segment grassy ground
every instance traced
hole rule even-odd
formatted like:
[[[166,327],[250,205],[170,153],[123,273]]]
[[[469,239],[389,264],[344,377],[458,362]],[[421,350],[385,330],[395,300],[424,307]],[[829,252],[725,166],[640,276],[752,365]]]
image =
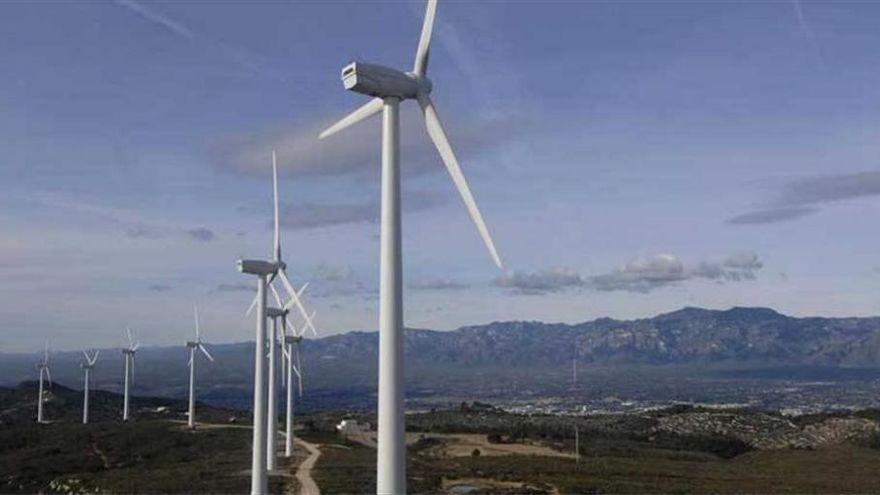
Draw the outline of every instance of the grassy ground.
[[[181,425],[162,420],[143,420],[126,424],[107,422],[91,424],[60,423],[0,429],[0,492],[9,493],[62,492],[165,493],[244,493],[249,491],[251,451],[251,430],[247,428],[207,428],[190,431]],[[286,480],[280,477],[272,477],[272,493],[282,493]]]
[[[445,441],[429,438],[410,446],[408,467],[409,489],[411,493],[428,493],[445,492],[457,484],[481,489],[478,493],[586,493],[872,493],[880,486],[880,451],[852,446],[842,446],[817,450],[786,450],[754,451],[729,459],[696,451],[662,449],[654,446],[630,444],[627,449],[613,452],[600,445],[595,451],[587,448],[579,464],[572,458],[524,455],[450,457],[438,454],[437,442]],[[324,494],[344,494],[372,492],[375,486],[375,450],[360,444],[348,442],[330,434],[312,434],[308,440],[322,444],[322,456],[313,474]]]

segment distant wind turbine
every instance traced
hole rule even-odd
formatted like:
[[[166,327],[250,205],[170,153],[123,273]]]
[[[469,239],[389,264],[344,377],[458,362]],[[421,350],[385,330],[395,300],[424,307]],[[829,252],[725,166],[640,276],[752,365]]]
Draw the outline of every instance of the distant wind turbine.
[[[90,373],[95,365],[100,352],[100,350],[95,350],[93,355],[91,356],[84,350],[83,352],[84,360],[80,365],[84,372],[84,384],[83,415],[82,420],[83,424],[88,424],[89,418],[89,402],[90,380]]]
[[[37,367],[39,371],[39,384],[38,395],[37,416],[36,420],[38,424],[44,422],[44,375],[50,387],[52,382],[49,367],[49,362],[48,339],[45,344],[42,360],[38,362]]]
[[[405,444],[403,334],[399,152],[399,102],[409,99],[417,100],[424,116],[427,131],[462,198],[495,264],[501,269],[502,262],[456,158],[430,96],[434,84],[426,77],[430,44],[436,9],[437,0],[429,0],[412,72],[406,72],[380,65],[353,62],[342,69],[342,81],[346,89],[373,97],[370,101],[322,132],[319,137],[326,138],[383,110],[381,199],[380,284],[380,340],[379,363],[377,493],[398,495],[406,493],[406,451]]]
[[[135,361],[135,354],[140,344],[135,343],[130,329],[126,327],[126,331],[129,343],[128,347],[122,349],[125,363],[124,374],[124,390],[123,413],[123,421],[127,422],[130,418],[130,387],[133,382]]]
[[[195,371],[196,349],[200,350],[209,361],[214,362],[214,359],[208,351],[201,338],[200,323],[198,305],[194,306],[195,324],[195,341],[187,341],[186,345],[189,349],[189,392],[188,415],[188,424],[189,428],[195,428]]]
[[[295,305],[303,317],[306,325],[314,331],[311,320],[300,300],[297,292],[286,273],[287,266],[282,260],[281,249],[277,166],[276,153],[272,151],[273,182],[274,240],[271,260],[239,259],[236,264],[239,272],[257,276],[257,293],[252,308],[257,308],[254,371],[254,403],[251,481],[251,495],[261,495],[268,492],[267,464],[267,416],[268,412],[267,381],[267,333],[266,329],[267,307],[267,288],[276,278],[280,279],[291,300],[283,309],[289,309]]]

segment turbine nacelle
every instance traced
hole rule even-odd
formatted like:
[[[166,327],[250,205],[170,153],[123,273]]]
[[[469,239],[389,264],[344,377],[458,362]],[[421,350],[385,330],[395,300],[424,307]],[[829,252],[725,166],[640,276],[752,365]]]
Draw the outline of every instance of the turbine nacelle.
[[[405,72],[392,68],[376,64],[371,64],[360,62],[353,62],[342,69],[342,79],[345,89],[375,97],[382,98],[395,97],[402,100],[409,99],[416,99],[421,95],[426,95],[430,93],[433,87],[431,81],[426,77],[410,72]]]
[[[303,338],[302,336],[294,335],[285,335],[284,340],[285,343],[288,344],[292,343],[295,344],[300,342]]]
[[[283,270],[283,263],[279,263],[261,260],[251,260],[243,259],[236,262],[236,266],[239,272],[249,274],[260,276],[268,276],[275,275],[281,267]]]
[[[287,310],[277,308],[273,307],[266,307],[266,316],[270,318],[282,318],[286,317],[289,311]]]

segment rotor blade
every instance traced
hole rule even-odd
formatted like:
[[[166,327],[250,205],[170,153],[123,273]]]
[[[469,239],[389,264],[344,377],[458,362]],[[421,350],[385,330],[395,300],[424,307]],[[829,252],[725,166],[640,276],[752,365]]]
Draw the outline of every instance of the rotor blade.
[[[90,358],[85,350],[82,351],[82,352],[85,359],[87,363],[91,364],[91,358]]]
[[[44,363],[48,362],[48,340],[45,341],[44,354]]]
[[[286,346],[282,345],[281,348],[281,383],[282,387],[286,387],[286,381],[287,369],[285,364],[287,356]]]
[[[436,0],[428,0],[425,16],[420,39],[415,59],[413,71],[417,76],[424,76],[427,70],[430,45],[436,10]]]
[[[286,304],[284,304],[282,309],[286,311],[290,310],[293,306],[296,303],[292,297]],[[301,297],[304,292],[309,285],[310,281],[303,284],[303,285],[297,292],[297,297]]]
[[[277,263],[281,261],[281,249],[280,232],[278,182],[276,153],[273,149],[272,154],[273,180],[273,194],[274,216],[274,229],[273,260]]]
[[[196,341],[200,341],[200,325],[198,308],[197,304],[194,304],[195,327]]]
[[[283,284],[290,295],[309,328],[311,328],[313,332],[315,331],[311,321],[297,294],[289,280],[284,270],[279,270],[278,272]]]
[[[129,341],[130,347],[133,345],[133,341],[132,334],[130,328],[127,327],[126,329],[127,335]]]
[[[212,356],[207,350],[205,346],[199,342],[198,346],[199,348],[202,352],[211,362],[215,362],[214,358]]]
[[[427,132],[434,143],[474,222],[495,263],[499,268],[503,268],[503,266],[487,227],[478,208],[465,178],[463,174],[432,102],[426,94],[419,98],[419,103],[424,113]]]
[[[97,360],[100,353],[100,350],[96,350],[92,360],[92,364],[94,364]]]
[[[348,115],[326,129],[319,135],[319,139],[323,139],[351,126],[377,113],[383,109],[384,101],[380,98],[374,98]]]
[[[188,362],[187,366],[191,368],[193,366],[194,358],[194,354],[191,350],[189,354]]]
[[[273,285],[269,285],[269,286],[279,308],[287,309],[282,301],[282,300],[278,292]]]
[[[297,344],[295,353],[296,361],[296,365],[294,368],[296,372],[298,378],[299,392],[300,396],[302,396],[303,387],[302,364],[300,359],[299,344]]]
[[[52,380],[50,370],[47,365],[44,369],[45,369],[48,381],[49,386],[53,385],[52,384]]]
[[[309,317],[310,321],[313,321],[316,315],[316,310],[313,310]],[[309,328],[310,328],[313,334],[313,335],[317,337],[317,333],[314,326],[310,326]]]
[[[255,296],[251,304],[246,312],[246,316],[249,316],[257,305],[259,297],[260,296],[256,295]]]
[[[136,351],[139,347],[139,345],[141,344],[137,343],[131,348],[132,351]]]
[[[130,357],[131,362],[130,369],[130,382],[133,386],[134,383],[135,369],[135,359],[134,354],[131,354]]]

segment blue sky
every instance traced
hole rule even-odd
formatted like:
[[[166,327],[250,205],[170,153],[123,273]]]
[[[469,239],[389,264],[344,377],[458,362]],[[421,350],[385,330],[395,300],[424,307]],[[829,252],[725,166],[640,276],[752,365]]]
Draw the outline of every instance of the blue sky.
[[[877,315],[876,293],[880,280],[875,220],[880,212],[880,51],[880,5],[867,2],[440,2],[429,69],[437,105],[508,271],[495,269],[409,101],[403,111],[405,321],[411,326],[440,329],[510,319],[576,322],[603,316],[634,318],[690,306],[763,305],[794,315]],[[353,58],[409,69],[421,26],[423,2],[175,2],[120,1],[0,3],[2,77],[0,84],[0,350],[36,350],[47,337],[55,348],[119,345],[129,324],[146,344],[175,344],[189,336],[193,301],[201,305],[207,336],[216,342],[252,339],[252,321],[244,316],[252,280],[235,272],[235,258],[270,254],[270,151],[277,148],[281,165],[285,253],[296,281],[310,281],[309,300],[323,334],[375,328],[377,320],[379,120],[373,120],[322,143],[316,133],[365,100],[342,89],[339,69]]]

